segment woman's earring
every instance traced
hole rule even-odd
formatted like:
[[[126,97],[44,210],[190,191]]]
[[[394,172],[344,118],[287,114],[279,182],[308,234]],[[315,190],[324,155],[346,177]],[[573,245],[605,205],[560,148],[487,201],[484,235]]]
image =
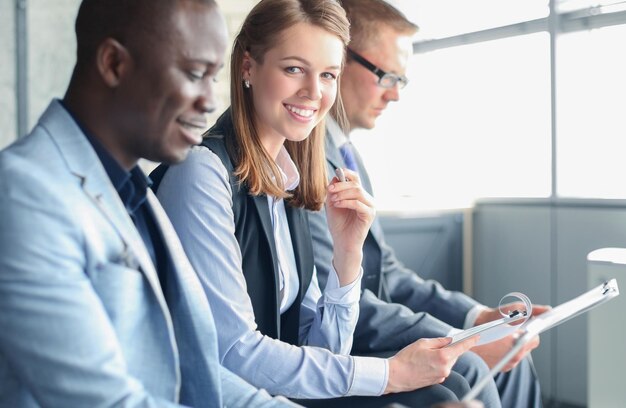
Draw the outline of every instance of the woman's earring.
[[[246,88],[250,88],[250,84],[249,80],[245,79],[247,80],[244,80],[244,87]]]

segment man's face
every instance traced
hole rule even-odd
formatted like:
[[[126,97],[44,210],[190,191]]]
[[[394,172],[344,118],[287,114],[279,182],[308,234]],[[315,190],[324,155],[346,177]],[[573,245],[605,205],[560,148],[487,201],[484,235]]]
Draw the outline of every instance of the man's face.
[[[163,27],[159,28],[161,34],[145,41],[142,48],[131,53],[133,58],[129,71],[116,91],[116,114],[119,142],[125,162],[132,163],[141,157],[154,161],[172,163],[185,159],[190,147],[200,142],[202,133],[207,127],[205,113],[215,110],[214,77],[222,66],[227,39],[225,23],[217,8],[190,1],[180,1],[170,19]]]
[[[378,77],[373,73],[354,60],[349,60],[344,69],[341,81],[341,93],[351,131],[357,128],[370,129],[374,127],[376,119],[382,114],[389,102],[399,100],[399,90],[397,84],[394,88],[386,89],[377,85]],[[380,28],[376,43],[355,51],[372,63],[386,72],[398,75],[405,75],[408,58],[411,52],[411,37],[397,32],[386,26]]]

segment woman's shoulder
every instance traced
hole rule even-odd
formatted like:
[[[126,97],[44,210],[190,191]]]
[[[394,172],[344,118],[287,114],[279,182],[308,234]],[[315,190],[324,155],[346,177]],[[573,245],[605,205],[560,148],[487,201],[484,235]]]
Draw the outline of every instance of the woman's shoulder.
[[[153,188],[157,193],[157,195],[161,195],[164,190],[171,191],[186,188],[196,188],[200,185],[214,186],[220,184],[228,184],[229,174],[226,168],[218,156],[205,146],[198,145],[191,148],[185,160],[179,163],[167,166],[160,166],[149,175],[153,183]]]
[[[200,172],[205,173],[208,169],[212,172],[224,173],[227,169],[225,164],[220,156],[211,148],[203,144],[192,147],[186,159],[179,164],[172,166],[172,168],[177,168],[182,170],[185,172]]]
[[[207,148],[220,158],[225,167],[231,172],[232,172],[235,166],[234,159],[235,155],[234,138],[234,131],[230,109],[228,109],[220,116],[214,126],[209,129],[204,136],[201,145]]]

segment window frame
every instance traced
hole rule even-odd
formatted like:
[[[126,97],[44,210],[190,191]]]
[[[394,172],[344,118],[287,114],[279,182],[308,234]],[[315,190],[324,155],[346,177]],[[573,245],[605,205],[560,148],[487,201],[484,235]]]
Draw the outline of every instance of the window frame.
[[[610,11],[611,5],[599,6],[593,6],[566,12],[558,12],[558,0],[549,0],[549,13],[547,17],[531,20],[503,26],[441,38],[417,41],[413,42],[413,54],[419,54],[447,48],[507,38],[541,32],[548,32],[550,39],[550,73],[551,147],[551,183],[549,200],[583,200],[598,203],[619,199],[603,199],[599,198],[579,199],[558,195],[557,173],[558,169],[557,157],[558,153],[557,132],[557,93],[556,86],[557,76],[556,72],[557,62],[557,37],[561,34],[607,27],[615,25],[626,25],[626,10],[620,11]]]

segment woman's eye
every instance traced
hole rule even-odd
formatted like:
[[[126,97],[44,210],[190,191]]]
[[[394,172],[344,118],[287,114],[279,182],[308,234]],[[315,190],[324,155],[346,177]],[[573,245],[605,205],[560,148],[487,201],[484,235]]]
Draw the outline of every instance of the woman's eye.
[[[334,74],[329,72],[326,72],[322,74],[323,79],[334,80],[338,77]]]
[[[284,69],[286,72],[292,74],[301,73],[303,72],[301,68],[297,67],[288,67]]]

